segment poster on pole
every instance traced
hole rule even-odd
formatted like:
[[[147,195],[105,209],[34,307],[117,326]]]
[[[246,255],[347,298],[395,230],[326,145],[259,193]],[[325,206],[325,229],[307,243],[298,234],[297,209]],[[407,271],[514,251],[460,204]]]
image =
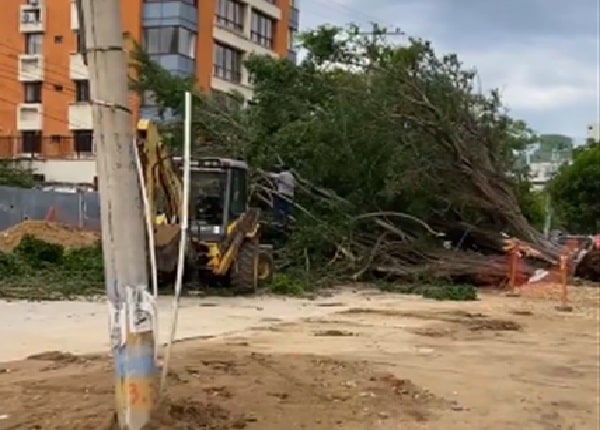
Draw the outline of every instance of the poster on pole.
[[[135,287],[127,287],[127,306],[129,329],[130,333],[143,333],[153,331],[155,314],[154,298],[147,290],[145,286],[137,286]]]

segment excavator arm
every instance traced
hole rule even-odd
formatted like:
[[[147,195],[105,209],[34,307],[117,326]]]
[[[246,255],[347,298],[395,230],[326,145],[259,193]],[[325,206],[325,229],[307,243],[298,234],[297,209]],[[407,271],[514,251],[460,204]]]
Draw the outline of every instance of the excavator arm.
[[[149,120],[140,120],[137,125],[136,140],[146,186],[148,199],[153,220],[160,214],[164,214],[170,223],[179,223],[182,197],[182,183],[175,169],[171,158],[161,140],[156,124]]]
[[[159,273],[169,273],[175,271],[178,255],[178,245],[180,233],[180,214],[183,189],[181,181],[167,150],[162,143],[156,124],[149,120],[140,120],[137,125],[136,132],[136,141],[144,178],[151,216],[154,221],[154,239]]]

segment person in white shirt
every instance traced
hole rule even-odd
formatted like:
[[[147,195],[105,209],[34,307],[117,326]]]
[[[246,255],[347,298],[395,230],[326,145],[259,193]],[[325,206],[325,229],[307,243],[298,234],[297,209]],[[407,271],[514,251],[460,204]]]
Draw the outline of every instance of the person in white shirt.
[[[271,177],[274,179],[277,192],[273,194],[273,209],[276,220],[286,224],[292,215],[293,209],[293,204],[295,181],[293,174],[287,166],[281,166],[277,168],[277,173],[271,174]]]

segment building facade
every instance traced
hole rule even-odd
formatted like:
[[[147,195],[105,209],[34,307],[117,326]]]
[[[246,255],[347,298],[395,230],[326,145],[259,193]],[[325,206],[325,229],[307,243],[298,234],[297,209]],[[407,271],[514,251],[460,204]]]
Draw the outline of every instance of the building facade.
[[[78,48],[79,21],[75,0],[2,0],[0,53],[0,159],[13,159],[35,169],[40,181],[54,183],[94,183],[95,167],[89,75]],[[292,42],[299,25],[299,12],[293,0],[122,0],[122,23],[124,39],[138,41],[157,63],[176,74],[194,76],[199,87],[204,90],[239,91],[248,99],[252,94],[252,86],[243,62],[252,53],[296,60]],[[150,118],[158,114],[150,93],[140,99],[132,94],[130,102],[135,118]]]
[[[600,123],[595,123],[587,126],[586,135],[586,140],[594,142],[600,142]]]

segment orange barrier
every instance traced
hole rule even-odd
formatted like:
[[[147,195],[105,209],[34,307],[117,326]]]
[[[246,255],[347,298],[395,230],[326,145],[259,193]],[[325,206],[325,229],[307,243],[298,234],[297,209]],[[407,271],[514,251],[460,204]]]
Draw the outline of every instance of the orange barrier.
[[[560,256],[559,264],[560,280],[560,292],[561,290],[560,299],[560,305],[556,307],[557,311],[569,312],[573,310],[571,306],[568,305],[568,290],[567,286],[569,267],[569,260],[570,255],[568,250]]]
[[[504,248],[504,250],[508,252],[508,258],[507,277],[508,281],[507,286],[507,295],[512,296],[517,296],[520,294],[517,290],[517,277],[519,273],[519,261],[520,257],[521,247],[520,243],[518,239],[511,239],[506,241]]]
[[[54,206],[51,206],[48,211],[45,217],[45,221],[47,222],[51,222],[54,221],[56,211]]]

